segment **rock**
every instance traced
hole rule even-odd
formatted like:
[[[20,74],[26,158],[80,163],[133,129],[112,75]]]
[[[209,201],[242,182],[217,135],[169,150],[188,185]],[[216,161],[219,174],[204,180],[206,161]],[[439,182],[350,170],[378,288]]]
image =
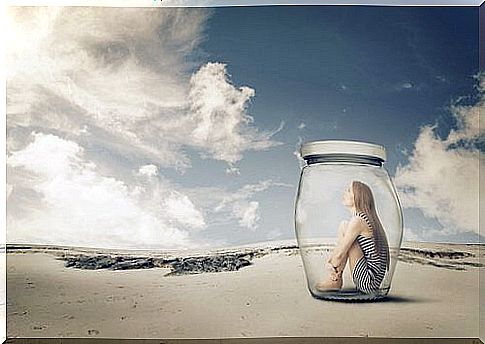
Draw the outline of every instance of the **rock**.
[[[110,269],[115,270],[137,269],[141,269],[152,268],[154,267],[153,260],[152,258],[138,258],[140,259],[135,259],[124,261],[120,261],[110,267]]]
[[[89,269],[93,270],[98,269],[123,270],[136,269],[145,269],[157,267],[168,267],[172,270],[168,275],[195,274],[211,272],[236,271],[243,267],[251,265],[251,260],[255,257],[259,257],[268,253],[258,250],[257,252],[231,253],[222,253],[213,255],[167,259],[148,257],[129,257],[119,255],[115,256],[96,254],[98,255],[88,256],[84,254],[72,255],[63,255],[55,259],[65,260],[65,266],[82,269]]]
[[[200,257],[191,257],[179,259],[170,262],[169,264],[172,268],[170,275],[174,275],[192,273],[217,272],[226,271],[234,271],[251,264],[250,260],[245,258],[251,256],[247,254],[221,254],[223,255]]]

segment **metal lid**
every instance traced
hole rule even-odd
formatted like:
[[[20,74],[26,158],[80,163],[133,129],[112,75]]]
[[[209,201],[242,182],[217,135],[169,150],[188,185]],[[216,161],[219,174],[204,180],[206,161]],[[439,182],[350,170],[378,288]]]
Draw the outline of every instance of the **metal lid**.
[[[336,140],[327,140],[323,141],[313,141],[302,144],[300,152],[303,159],[313,156],[340,155],[347,155],[366,156],[381,159],[382,161],[386,161],[386,152],[384,147],[377,144],[358,141]]]

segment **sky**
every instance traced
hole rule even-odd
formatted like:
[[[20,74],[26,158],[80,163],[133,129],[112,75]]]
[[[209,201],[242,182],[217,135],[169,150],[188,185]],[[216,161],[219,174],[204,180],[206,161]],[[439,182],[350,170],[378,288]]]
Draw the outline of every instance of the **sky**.
[[[385,145],[388,159],[385,165],[397,189],[403,207],[405,240],[437,242],[476,242],[483,238],[478,235],[478,171],[483,165],[484,134],[478,123],[484,100],[485,78],[479,74],[478,7],[257,6],[251,7],[181,8],[73,8],[51,7],[10,8],[8,12],[7,65],[7,243],[32,243],[121,248],[171,248],[232,245],[295,238],[293,215],[301,163],[296,152],[302,142],[330,139],[360,140]]]

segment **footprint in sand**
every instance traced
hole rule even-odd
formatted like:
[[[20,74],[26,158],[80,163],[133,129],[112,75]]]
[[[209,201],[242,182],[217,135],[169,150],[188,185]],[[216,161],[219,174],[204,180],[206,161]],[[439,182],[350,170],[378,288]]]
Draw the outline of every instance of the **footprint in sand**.
[[[87,331],[88,335],[98,335],[100,332],[98,330],[94,329],[90,329]]]
[[[48,326],[42,325],[35,325],[31,328],[34,330],[43,330]]]

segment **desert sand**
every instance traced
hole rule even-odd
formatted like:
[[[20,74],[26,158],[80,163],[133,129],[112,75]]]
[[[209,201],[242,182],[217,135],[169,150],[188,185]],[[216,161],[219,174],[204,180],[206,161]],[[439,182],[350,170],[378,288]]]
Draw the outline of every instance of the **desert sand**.
[[[396,268],[390,293],[387,298],[379,302],[354,303],[319,300],[312,297],[308,291],[300,254],[295,242],[276,242],[229,250],[233,253],[257,252],[250,260],[251,264],[234,271],[208,272],[193,274],[167,274],[174,270],[167,267],[133,268],[126,270],[95,269],[91,270],[65,266],[67,256],[95,256],[103,253],[111,255],[116,253],[62,247],[7,247],[7,337],[85,337],[108,338],[219,338],[293,336],[316,337],[340,336],[399,337],[478,337],[479,309],[479,246],[419,243],[404,243]],[[145,256],[172,258],[178,255],[173,252],[167,255],[144,252]],[[220,251],[205,253],[213,256],[222,255]],[[129,256],[125,251],[115,254]]]

